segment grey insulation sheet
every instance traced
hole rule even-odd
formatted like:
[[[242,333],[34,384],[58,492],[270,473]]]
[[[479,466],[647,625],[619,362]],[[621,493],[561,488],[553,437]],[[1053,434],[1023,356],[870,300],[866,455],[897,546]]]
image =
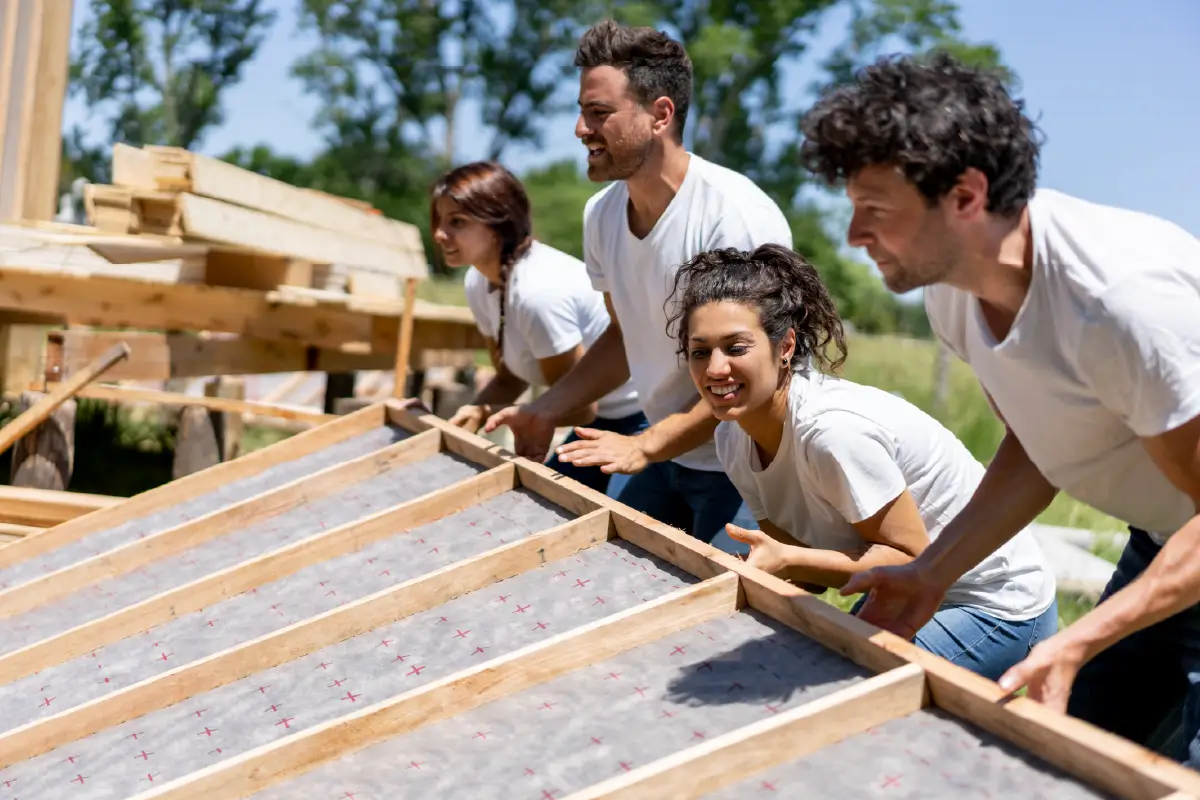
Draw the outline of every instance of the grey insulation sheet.
[[[403,465],[342,488],[329,495],[296,506],[174,555],[88,586],[72,594],[17,615],[0,620],[0,653],[5,653],[65,631],[220,570],[452,484],[483,471],[483,467],[451,454],[441,453]]]
[[[52,715],[367,596],[566,522],[572,515],[528,490],[517,488],[436,521],[395,534],[339,557],[324,561],[191,614],[187,614],[87,654],[0,686],[0,731],[9,730]]]
[[[744,800],[775,797],[876,798],[883,800],[1085,800],[1112,797],[1093,789],[1040,760],[967,723],[938,710],[923,710],[881,725],[801,758],[706,795],[706,800]]]
[[[695,578],[621,540],[599,544],[353,638],[124,723],[0,771],[0,787],[8,780],[18,798],[63,797],[81,800],[128,797],[278,739],[415,688],[697,582]],[[614,699],[640,686],[650,702],[663,689],[655,683],[636,683],[628,673],[612,692]],[[586,697],[587,705],[603,708],[604,694]],[[306,788],[290,797],[321,798]],[[762,697],[749,702],[758,706],[772,698]],[[474,536],[478,525],[460,532]],[[697,691],[718,689],[705,683]],[[475,751],[461,746],[464,757]]]
[[[198,494],[169,507],[90,534],[83,539],[63,545],[31,559],[0,570],[0,590],[21,585],[50,572],[66,567],[151,534],[166,530],[342,462],[364,456],[410,436],[408,432],[393,426],[385,426],[366,433],[354,436],[309,454],[275,464],[254,475],[222,485],[210,491]]]
[[[295,798],[390,798],[555,799],[843,688],[869,677],[860,667],[789,628],[755,612],[744,612],[706,622],[480,707],[357,751],[253,795],[256,800],[291,800]]]

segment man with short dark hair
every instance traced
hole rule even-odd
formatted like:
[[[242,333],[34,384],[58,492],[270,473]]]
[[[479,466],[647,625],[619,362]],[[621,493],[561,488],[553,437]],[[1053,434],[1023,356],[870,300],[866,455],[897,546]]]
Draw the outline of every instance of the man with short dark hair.
[[[701,401],[667,329],[669,309],[665,308],[678,267],[702,251],[727,247],[751,250],[764,243],[792,244],[789,222],[775,202],[746,177],[688,152],[682,141],[692,87],[692,64],[682,44],[651,28],[630,28],[608,21],[591,28],[581,38],[574,62],[581,70],[577,135],[588,149],[588,177],[595,182],[615,181],[590,199],[584,213],[584,257],[593,286],[604,293],[613,323],[570,373],[531,404],[498,412],[486,425],[487,432],[506,424],[513,430],[517,454],[540,460],[547,454],[557,421],[569,410],[591,402],[632,377],[651,427],[634,437],[577,428],[580,440],[559,447],[561,461],[635,475],[617,496],[621,502],[710,543],[735,516],[753,525],[736,489],[720,467],[712,438],[717,422],[706,403]]]
[[[1035,189],[1039,144],[1034,126],[997,76],[942,56],[925,63],[909,58],[884,60],[862,71],[853,83],[825,95],[804,118],[801,157],[808,169],[831,183],[844,181],[853,209],[847,241],[868,251],[893,292],[925,287],[925,307],[938,339],[971,366],[1008,430],[977,492],[928,550],[908,565],[864,572],[847,583],[843,593],[871,592],[860,616],[906,637],[930,618],[951,582],[1035,519],[1061,490],[1130,524],[1131,536],[1099,605],[1069,628],[1044,641],[999,680],[1008,691],[1027,686],[1031,697],[1143,744],[1170,710],[1183,704],[1189,766],[1200,765],[1200,380],[1200,241],[1172,223],[1141,213],[1096,204],[1048,189]]]

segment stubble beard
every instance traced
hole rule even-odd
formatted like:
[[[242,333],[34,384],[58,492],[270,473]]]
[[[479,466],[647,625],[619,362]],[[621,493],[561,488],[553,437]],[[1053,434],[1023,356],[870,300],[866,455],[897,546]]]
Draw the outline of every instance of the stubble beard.
[[[648,160],[652,151],[653,140],[649,137],[641,141],[634,141],[629,136],[606,146],[604,158],[598,163],[588,162],[587,173],[589,180],[596,182],[603,182],[627,180],[636,174]]]

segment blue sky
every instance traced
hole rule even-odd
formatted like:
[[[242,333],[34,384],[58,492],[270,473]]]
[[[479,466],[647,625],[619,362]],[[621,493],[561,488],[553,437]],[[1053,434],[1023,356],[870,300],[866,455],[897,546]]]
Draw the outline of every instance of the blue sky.
[[[1042,161],[1041,184],[1100,202],[1124,206],[1163,216],[1200,236],[1200,44],[1200,0],[1006,0],[960,0],[960,15],[966,39],[993,42],[1022,79],[1021,95],[1047,136]],[[280,14],[275,29],[238,86],[226,98],[226,124],[208,135],[200,150],[216,155],[233,146],[264,142],[281,152],[305,156],[320,146],[309,126],[316,105],[288,73],[290,64],[312,44],[296,30],[296,0],[276,0]],[[548,120],[544,145],[511,150],[505,158],[517,171],[564,157],[582,160],[583,149],[573,137],[573,116]],[[488,137],[481,134],[473,108],[467,108],[461,126],[456,155],[463,160],[478,157]],[[86,123],[86,110],[77,101],[68,101],[64,123]],[[812,75],[797,69],[788,84],[803,87]],[[84,1],[76,0],[76,25],[83,18]],[[833,20],[826,41],[841,33]],[[577,87],[564,85],[569,98]]]

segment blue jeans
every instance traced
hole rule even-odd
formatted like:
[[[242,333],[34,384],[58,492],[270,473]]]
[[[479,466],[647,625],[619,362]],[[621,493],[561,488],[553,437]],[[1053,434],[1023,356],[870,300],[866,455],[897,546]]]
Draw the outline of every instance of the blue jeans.
[[[1071,690],[1067,713],[1132,741],[1157,750],[1191,768],[1200,768],[1200,606],[1194,606],[1127,636],[1095,656],[1079,672]],[[1100,599],[1099,604],[1141,575],[1161,549],[1144,531],[1130,527],[1130,538]]]
[[[620,474],[609,474],[594,466],[579,466],[559,460],[557,454],[552,454],[546,465],[562,474],[580,482],[588,487],[614,498],[632,476]],[[622,435],[631,436],[649,427],[649,422],[641,411],[621,418],[610,418],[598,417],[590,424],[584,427],[613,432]],[[573,430],[563,442],[563,444],[580,439]]]
[[[943,605],[916,634],[913,641],[918,647],[941,657],[948,661],[994,681],[1010,668],[1024,659],[1036,644],[1057,632],[1058,620],[1058,606],[1056,600],[1040,615],[1029,620],[1015,621],[1001,619],[976,608],[954,605]],[[853,606],[852,613],[857,614],[866,599],[865,595]]]
[[[632,476],[619,493],[614,496],[618,501],[659,521],[677,528],[707,543],[712,543],[717,534],[723,532],[726,523],[730,522],[752,528],[756,527],[735,487],[724,472],[692,469],[670,461],[650,464],[644,471]]]

